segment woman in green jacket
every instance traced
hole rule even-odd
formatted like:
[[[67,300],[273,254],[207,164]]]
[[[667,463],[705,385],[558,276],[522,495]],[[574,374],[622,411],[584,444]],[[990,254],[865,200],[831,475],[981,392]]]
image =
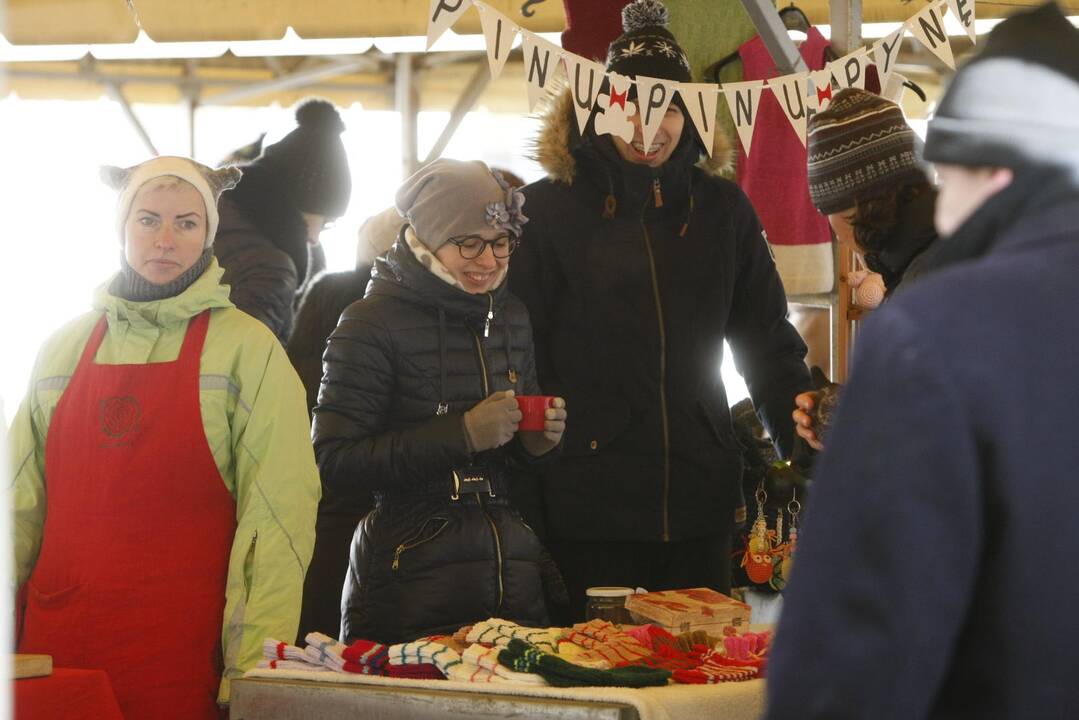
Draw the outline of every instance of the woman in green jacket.
[[[105,669],[127,718],[215,718],[228,698],[228,680],[257,664],[265,637],[294,638],[303,582],[312,549],[320,483],[311,448],[303,388],[276,338],[260,323],[232,306],[211,248],[217,224],[216,197],[240,177],[235,168],[214,171],[184,158],[162,157],[128,169],[110,168],[105,177],[120,194],[117,217],[123,249],[120,272],[96,293],[93,310],[61,328],[43,346],[12,430],[16,581],[26,597],[18,650],[52,654],[56,666]]]

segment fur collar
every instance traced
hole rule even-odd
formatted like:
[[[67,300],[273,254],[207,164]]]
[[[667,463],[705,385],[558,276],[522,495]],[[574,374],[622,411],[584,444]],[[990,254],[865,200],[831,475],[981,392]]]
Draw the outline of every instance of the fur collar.
[[[296,267],[298,280],[302,283],[307,274],[308,256],[306,223],[301,213],[289,199],[285,191],[272,172],[255,162],[242,167],[243,176],[237,186],[223,195],[239,209],[243,217],[260,233],[271,240],[274,245],[288,255]]]
[[[568,184],[572,183],[577,171],[577,161],[572,152],[581,141],[576,125],[576,120],[569,88],[565,87],[546,98],[545,106],[540,115],[541,129],[533,144],[532,158],[542,166],[552,179]],[[733,157],[733,149],[727,136],[717,127],[713,143],[713,157],[703,157],[696,165],[709,175],[719,175],[730,170]],[[692,122],[687,116],[685,132],[695,132]]]

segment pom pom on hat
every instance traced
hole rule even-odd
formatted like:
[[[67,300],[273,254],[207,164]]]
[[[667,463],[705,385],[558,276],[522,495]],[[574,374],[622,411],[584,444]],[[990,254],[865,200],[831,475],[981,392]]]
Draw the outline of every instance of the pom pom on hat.
[[[669,12],[660,0],[637,0],[625,6],[622,11],[622,23],[624,32],[628,33],[640,31],[650,27],[659,27],[666,28],[669,24]]]
[[[338,111],[330,102],[320,99],[309,99],[300,103],[294,112],[298,126],[279,141],[265,147],[261,156],[254,163],[269,170],[277,179],[299,211],[335,218],[345,214],[351,195],[351,174],[344,146],[340,135],[346,129]]]
[[[669,12],[660,0],[635,0],[623,8],[622,17],[624,33],[609,45],[606,70],[626,76],[633,77],[640,75],[679,82],[690,82],[692,78],[688,58],[674,36],[667,28],[669,21]]]

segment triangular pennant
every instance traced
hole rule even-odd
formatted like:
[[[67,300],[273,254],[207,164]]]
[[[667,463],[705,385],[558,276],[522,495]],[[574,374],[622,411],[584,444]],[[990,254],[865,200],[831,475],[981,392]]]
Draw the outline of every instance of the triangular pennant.
[[[920,11],[906,23],[912,34],[942,61],[951,68],[955,68],[954,58],[944,25],[942,14],[940,10],[941,5],[937,3],[928,5]]]
[[[598,96],[597,100],[598,110],[594,122],[594,130],[597,135],[608,134],[620,138],[627,144],[632,142],[635,132],[634,123],[628,119],[637,114],[636,104],[629,99],[629,91],[633,83],[630,78],[614,73],[608,73],[607,77],[609,81],[609,92]]]
[[[807,121],[806,92],[809,76],[808,71],[784,76],[768,80],[768,84],[774,96],[802,143],[806,145],[806,129]]]
[[[570,91],[577,120],[578,130],[583,133],[602,86],[605,74],[604,66],[575,54],[565,53],[566,66]]]
[[[673,98],[676,83],[666,80],[637,75],[636,80],[639,111],[641,117],[642,137],[644,149],[647,152],[664,117],[668,106]]]
[[[485,40],[487,54],[492,80],[498,79],[512,48],[513,42],[518,31],[518,27],[505,16],[484,3],[474,2],[479,12],[481,24]]]
[[[722,84],[721,89],[725,96],[746,155],[749,156],[754,127],[757,117],[757,112],[763,88],[763,80]]]
[[[470,0],[430,0],[428,18],[426,49],[430,50],[435,41],[445,33],[471,4]]]
[[[872,47],[873,55],[876,66],[880,84],[882,89],[887,86],[890,77],[895,68],[904,37],[905,27],[901,27],[886,37],[876,42]]]
[[[855,87],[864,90],[866,70],[869,63],[868,51],[864,48],[859,48],[830,63],[831,72],[840,88],[846,88]]]
[[[817,111],[822,111],[826,109],[830,103],[833,95],[832,84],[832,73],[829,67],[825,67],[824,69],[811,72],[809,76],[809,92],[807,93],[810,106]]]
[[[904,84],[908,78],[897,72],[892,72],[889,77],[888,83],[882,86],[881,97],[898,105],[901,104],[901,98],[905,88]]]
[[[534,112],[537,102],[547,91],[551,84],[561,59],[561,49],[548,41],[531,32],[521,29],[525,75],[527,84],[529,107],[530,112]]]
[[[714,142],[719,86],[705,83],[681,83],[676,86],[677,91],[681,94],[684,104],[703,144],[710,156],[712,155]]]
[[[963,27],[973,43],[976,43],[975,12],[975,0],[947,0],[947,5],[952,14]]]

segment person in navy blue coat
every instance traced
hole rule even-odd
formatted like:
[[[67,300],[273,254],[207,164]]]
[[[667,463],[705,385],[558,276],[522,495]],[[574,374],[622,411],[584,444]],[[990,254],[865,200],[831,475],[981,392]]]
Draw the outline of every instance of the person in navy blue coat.
[[[1076,414],[1079,403],[1079,321],[1079,282],[1079,33],[1051,3],[1000,23],[976,57],[957,73],[929,126],[924,157],[936,164],[941,185],[935,220],[943,238],[931,274],[873,314],[860,333],[853,371],[816,472],[816,481],[769,667],[768,718],[1079,718],[1079,619],[1079,581],[1071,557],[1079,545]]]

